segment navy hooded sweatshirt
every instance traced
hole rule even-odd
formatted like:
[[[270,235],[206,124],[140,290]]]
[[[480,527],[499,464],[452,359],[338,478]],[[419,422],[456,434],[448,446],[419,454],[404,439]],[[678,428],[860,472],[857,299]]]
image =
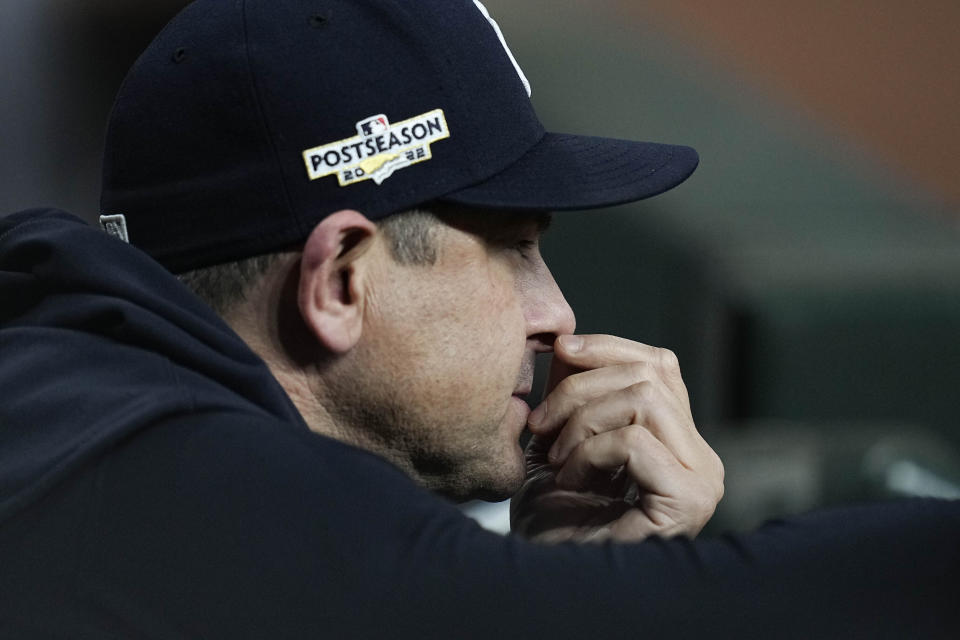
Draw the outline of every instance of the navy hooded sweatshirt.
[[[0,636],[8,638],[723,638],[960,638],[960,503],[916,500],[821,512],[768,524],[754,533],[695,540],[653,538],[638,544],[542,545],[489,533],[378,457],[312,433],[264,364],[220,318],[148,256],[60,211],[35,210],[0,219]]]

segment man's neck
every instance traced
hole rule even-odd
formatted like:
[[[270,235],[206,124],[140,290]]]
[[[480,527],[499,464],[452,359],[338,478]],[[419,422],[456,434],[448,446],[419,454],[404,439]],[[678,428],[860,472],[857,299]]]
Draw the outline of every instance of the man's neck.
[[[365,450],[389,461],[418,483],[424,484],[409,459],[396,450],[379,441],[366,431],[352,428],[343,424],[344,421],[333,415],[325,407],[330,400],[321,384],[311,380],[310,376],[283,366],[279,366],[265,358],[268,366],[276,379],[284,389],[310,429],[314,432],[352,446]]]
[[[259,288],[250,292],[247,300],[224,315],[224,319],[239,336],[267,365],[274,377],[285,391],[311,431],[372,453],[393,463],[416,482],[429,488],[431,484],[418,473],[410,457],[379,439],[369,430],[355,428],[346,417],[334,414],[326,407],[336,407],[336,399],[323,382],[319,368],[325,366],[304,354],[315,354],[317,348],[293,311],[294,290],[288,277],[266,277]],[[301,359],[296,359],[295,354],[301,354]]]

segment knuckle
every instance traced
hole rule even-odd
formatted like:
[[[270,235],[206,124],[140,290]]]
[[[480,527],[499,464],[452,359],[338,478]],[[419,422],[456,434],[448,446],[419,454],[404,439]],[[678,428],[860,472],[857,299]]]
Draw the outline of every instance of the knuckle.
[[[559,391],[561,395],[571,396],[576,394],[581,386],[575,375],[573,376],[568,376],[559,382],[556,387],[556,391]]]
[[[717,476],[721,486],[725,479],[725,467],[723,462],[721,458],[715,453],[714,454],[715,464]]]
[[[645,446],[653,436],[645,427],[638,425],[633,425],[619,430],[619,436],[624,446],[629,449],[639,449]]]
[[[705,482],[700,484],[695,490],[691,491],[689,498],[691,511],[702,514],[708,518],[713,514],[719,501],[714,488]]]
[[[711,451],[712,455],[708,461],[710,466],[705,468],[704,471],[698,474],[701,487],[701,494],[706,498],[710,499],[712,505],[711,509],[715,509],[715,505],[720,502],[723,497],[725,492],[724,481],[724,476],[725,472],[723,463],[717,454]]]
[[[702,467],[706,473],[709,473],[709,478],[714,478],[720,483],[724,482],[725,472],[724,463],[718,454],[704,442],[705,453],[704,462]]]
[[[595,430],[591,425],[591,421],[587,412],[587,405],[581,405],[572,411],[566,423],[564,430],[568,435],[585,437],[595,434]]]
[[[716,498],[718,503],[721,500],[725,492],[725,469],[722,460],[716,455],[717,482],[716,485]]]
[[[644,361],[630,363],[628,371],[632,379],[640,381],[652,379],[656,374],[655,368],[648,362]]]
[[[656,392],[655,386],[650,380],[645,380],[632,384],[628,389],[632,397],[637,401],[645,404],[653,400]]]
[[[670,371],[679,370],[680,366],[678,357],[676,355],[672,350],[664,348],[657,348],[656,355],[657,353],[657,359],[661,367]]]
[[[715,512],[717,501],[713,498],[711,494],[702,494],[696,502],[696,507],[699,512],[708,518]]]

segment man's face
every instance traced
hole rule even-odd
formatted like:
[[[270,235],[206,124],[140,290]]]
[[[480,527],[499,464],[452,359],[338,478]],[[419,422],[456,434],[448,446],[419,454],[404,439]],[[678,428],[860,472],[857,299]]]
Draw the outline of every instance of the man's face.
[[[443,222],[437,230],[438,259],[434,265],[399,265],[390,257],[378,259],[369,275],[370,297],[364,315],[363,338],[350,355],[351,382],[337,388],[341,407],[349,396],[351,428],[364,430],[377,449],[399,453],[426,486],[460,500],[470,497],[501,498],[514,494],[524,479],[524,461],[518,441],[530,410],[522,398],[530,391],[536,353],[551,350],[555,336],[574,332],[575,318],[539,253],[539,237],[547,216],[512,212],[471,211],[440,215]],[[390,254],[383,238],[374,250]]]

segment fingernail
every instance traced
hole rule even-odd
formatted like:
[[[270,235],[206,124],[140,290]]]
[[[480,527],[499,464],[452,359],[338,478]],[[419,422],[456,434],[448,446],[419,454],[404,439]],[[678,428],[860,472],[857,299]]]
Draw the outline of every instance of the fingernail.
[[[576,353],[583,347],[583,338],[575,335],[565,335],[558,338],[565,350],[571,353]]]
[[[528,415],[528,425],[532,428],[537,427],[542,421],[546,412],[546,401],[543,401]]]

